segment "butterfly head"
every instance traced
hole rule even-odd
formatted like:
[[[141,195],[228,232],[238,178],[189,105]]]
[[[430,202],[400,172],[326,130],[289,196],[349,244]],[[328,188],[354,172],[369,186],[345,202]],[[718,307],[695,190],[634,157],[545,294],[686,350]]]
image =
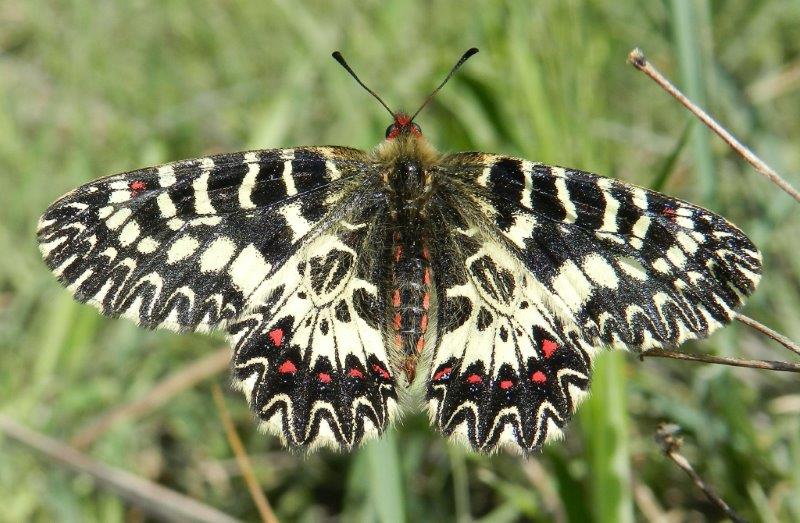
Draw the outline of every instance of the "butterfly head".
[[[388,140],[392,140],[402,135],[408,135],[416,137],[422,137],[422,131],[418,124],[412,121],[411,117],[404,113],[400,112],[394,114],[393,118],[393,123],[386,128],[385,138]]]

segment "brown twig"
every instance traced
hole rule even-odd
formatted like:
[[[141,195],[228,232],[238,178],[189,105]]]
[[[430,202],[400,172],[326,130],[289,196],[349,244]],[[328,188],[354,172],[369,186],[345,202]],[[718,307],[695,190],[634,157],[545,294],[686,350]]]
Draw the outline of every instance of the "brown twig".
[[[263,522],[270,523],[278,523],[278,519],[275,515],[254,474],[252,466],[243,444],[239,437],[229,413],[225,405],[223,394],[218,384],[214,383],[212,386],[212,394],[224,426],[227,438],[234,452],[239,468],[246,483],[251,496],[258,510]]]
[[[800,364],[796,364],[780,361],[758,360],[750,360],[708,355],[691,354],[682,352],[660,349],[649,349],[639,353],[640,358],[649,357],[656,357],[709,363],[776,371],[800,373]]]
[[[644,73],[653,80],[668,93],[676,99],[698,118],[755,168],[761,174],[800,203],[800,193],[790,184],[780,176],[762,160],[740,142],[702,109],[690,100],[656,69],[650,64],[641,50],[637,48],[630,52],[628,60],[633,66]]]
[[[27,428],[8,417],[0,414],[0,432],[74,471],[90,475],[98,486],[114,492],[122,498],[156,518],[174,521],[190,521],[201,522],[230,523],[238,521],[227,514],[178,492],[169,489],[126,471],[102,463],[59,441]]]
[[[224,370],[228,367],[230,358],[230,349],[222,348],[170,375],[161,381],[142,397],[129,403],[118,406],[103,414],[97,419],[84,426],[69,442],[80,450],[88,447],[114,425],[122,421],[140,417],[164,404],[177,394],[193,386],[199,382]]]
[[[686,472],[698,488],[700,488],[711,502],[721,510],[732,520],[737,523],[747,521],[737,514],[715,491],[712,487],[705,482],[693,468],[689,462],[679,451],[682,444],[682,439],[676,434],[680,431],[680,427],[674,424],[661,423],[658,427],[655,439],[661,446],[666,456],[672,460],[677,466]]]
[[[796,354],[800,355],[800,346],[785,336],[775,331],[755,320],[742,314],[737,313],[735,317],[736,320],[754,329],[782,345]]]

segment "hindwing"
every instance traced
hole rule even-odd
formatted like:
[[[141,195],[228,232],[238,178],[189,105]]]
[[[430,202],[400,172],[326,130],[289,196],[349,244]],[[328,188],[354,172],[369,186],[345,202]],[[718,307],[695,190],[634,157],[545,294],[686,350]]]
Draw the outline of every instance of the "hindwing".
[[[279,436],[288,446],[311,448],[322,446],[350,449],[367,439],[381,435],[396,411],[395,382],[384,345],[381,327],[385,302],[379,283],[384,271],[379,246],[385,241],[384,210],[377,204],[368,212],[356,217],[347,216],[335,226],[321,234],[296,253],[268,283],[267,299],[251,312],[228,327],[234,351],[234,379],[263,423],[264,429]]]
[[[504,446],[525,453],[539,449],[547,439],[557,437],[588,389],[594,347],[586,342],[577,324],[553,307],[550,292],[502,244],[475,227],[462,223],[462,227],[455,227],[446,242],[438,242],[433,259],[433,270],[436,275],[438,303],[437,339],[428,376],[427,396],[431,420],[442,432],[468,444],[476,450],[490,452]],[[448,213],[441,219],[450,221],[452,214]]]

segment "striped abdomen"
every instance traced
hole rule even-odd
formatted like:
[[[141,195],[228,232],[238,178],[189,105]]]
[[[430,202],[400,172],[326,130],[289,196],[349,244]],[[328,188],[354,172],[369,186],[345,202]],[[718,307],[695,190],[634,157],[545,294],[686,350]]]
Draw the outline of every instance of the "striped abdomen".
[[[428,250],[424,236],[420,234],[415,234],[407,228],[398,228],[393,235],[392,262],[392,282],[391,313],[395,347],[404,358],[403,369],[410,384],[414,380],[417,360],[424,347],[429,320],[428,310],[430,305],[431,273],[428,257]]]

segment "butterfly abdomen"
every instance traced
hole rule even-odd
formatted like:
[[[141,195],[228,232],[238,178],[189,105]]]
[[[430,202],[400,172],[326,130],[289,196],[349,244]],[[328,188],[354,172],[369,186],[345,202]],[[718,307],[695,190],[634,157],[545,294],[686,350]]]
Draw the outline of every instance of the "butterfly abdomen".
[[[431,283],[431,274],[426,229],[425,205],[430,196],[431,186],[430,178],[421,163],[413,159],[399,159],[387,171],[385,179],[389,198],[392,247],[390,252],[391,280],[391,289],[389,317],[394,346],[401,359],[401,367],[410,385],[415,376],[417,360],[425,345],[425,335],[428,330]]]
[[[399,227],[394,232],[392,267],[391,326],[394,336],[395,347],[402,356],[402,368],[409,383],[414,380],[417,360],[424,347],[429,320],[428,310],[430,305],[431,273],[428,258],[428,248],[424,236],[416,236],[405,227]]]

